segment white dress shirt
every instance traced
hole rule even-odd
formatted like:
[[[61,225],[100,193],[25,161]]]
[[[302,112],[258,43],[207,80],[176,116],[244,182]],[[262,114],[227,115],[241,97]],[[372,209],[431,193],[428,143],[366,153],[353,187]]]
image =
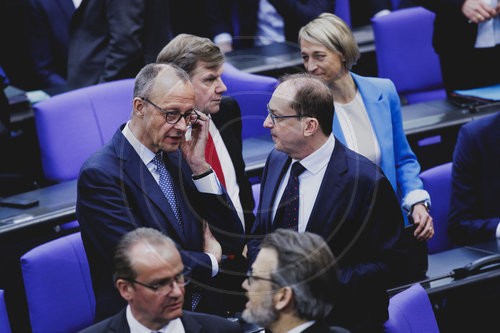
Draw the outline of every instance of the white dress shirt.
[[[305,232],[307,224],[313,208],[322,182],[335,145],[335,140],[332,133],[326,142],[317,150],[305,158],[299,161],[306,170],[299,176],[299,211],[298,232]],[[282,196],[288,182],[292,164],[297,160],[292,159],[292,161],[281,181],[273,206],[273,221]]]
[[[260,0],[259,4],[257,24],[257,38],[254,44],[258,46],[268,45],[274,43],[281,42],[285,42],[284,27],[284,21],[280,14],[276,10],[274,6],[267,0]]]
[[[149,333],[153,332],[170,333],[185,333],[184,327],[180,318],[177,318],[171,321],[165,326],[158,330],[154,331],[145,327],[139,322],[135,319],[132,313],[129,305],[127,305],[126,312],[126,318],[130,329],[130,333]]]
[[[316,322],[313,320],[304,323],[288,331],[287,333],[300,333],[302,332],[314,324]]]
[[[156,154],[141,143],[135,136],[129,128],[129,122],[127,122],[122,131],[122,133],[135,150],[154,178],[159,185],[159,173],[156,165],[153,161]],[[223,193],[221,186],[214,172],[204,177],[193,181],[198,191],[202,193],[215,194],[219,195]],[[210,258],[212,265],[212,277],[218,273],[219,265],[214,255],[210,253],[206,253]]]

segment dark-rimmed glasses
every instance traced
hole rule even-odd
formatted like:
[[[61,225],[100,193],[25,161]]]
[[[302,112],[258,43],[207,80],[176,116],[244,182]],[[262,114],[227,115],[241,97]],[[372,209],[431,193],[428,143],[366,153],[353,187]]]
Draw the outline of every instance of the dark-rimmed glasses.
[[[166,296],[172,291],[174,281],[180,287],[187,285],[191,280],[191,271],[187,266],[183,271],[177,274],[172,278],[166,278],[161,280],[153,285],[140,282],[136,280],[130,279],[123,279],[125,280],[140,285],[153,291],[157,294]]]
[[[251,269],[249,269],[246,274],[246,278],[249,286],[256,280],[263,280],[271,282],[275,284],[280,285],[277,281],[273,280],[273,279],[256,276],[253,275],[253,270]]]
[[[277,116],[272,114],[268,103],[267,106],[267,110],[268,114],[271,118],[274,126],[275,125],[276,125],[275,119],[288,118],[297,118],[306,117],[306,115],[289,115]]]
[[[196,110],[186,112],[185,114],[182,114],[178,111],[167,111],[161,108],[152,102],[147,98],[143,97],[139,97],[139,98],[155,107],[157,109],[164,114],[165,114],[166,122],[170,124],[177,124],[180,120],[183,117],[187,125],[194,125],[200,117],[200,116]]]

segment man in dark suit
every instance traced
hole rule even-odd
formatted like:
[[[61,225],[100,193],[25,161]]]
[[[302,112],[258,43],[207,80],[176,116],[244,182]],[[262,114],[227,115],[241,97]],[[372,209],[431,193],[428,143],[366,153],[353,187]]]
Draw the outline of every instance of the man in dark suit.
[[[249,262],[254,260],[259,250],[260,238],[278,228],[290,228],[300,232],[309,231],[320,235],[328,242],[334,255],[339,261],[339,277],[344,295],[333,312],[333,323],[357,331],[378,331],[387,317],[388,298],[384,290],[401,277],[405,250],[401,249],[400,232],[403,225],[403,219],[396,196],[390,184],[378,167],[362,156],[348,149],[331,134],[333,115],[333,97],[328,87],[318,78],[303,74],[297,74],[285,78],[275,91],[268,105],[268,116],[263,125],[270,129],[276,149],[270,153],[263,172],[258,213],[248,246]]]
[[[453,159],[451,197],[448,224],[448,232],[453,242],[459,245],[471,244],[500,238],[500,206],[498,200],[498,195],[500,188],[500,114],[496,114],[473,121],[463,126],[459,133]]]
[[[234,48],[245,48],[257,45],[266,45],[273,41],[273,37],[267,43],[268,35],[262,31],[269,29],[275,30],[276,19],[283,21],[283,26],[280,30],[280,39],[292,42],[297,42],[299,29],[324,12],[334,13],[335,0],[271,0],[265,1],[265,8],[262,7],[263,0],[209,0],[207,8],[208,21],[217,44],[224,48],[224,53]],[[220,38],[222,33],[227,34],[228,38]],[[236,26],[239,31],[233,31]],[[231,21],[237,18],[237,22]]]
[[[47,88],[57,86],[64,86],[66,82],[67,59],[69,44],[69,30],[71,18],[75,10],[75,6],[72,0],[30,0],[30,32],[29,36],[31,53],[34,63],[36,72],[41,82],[41,88]]]
[[[190,272],[183,265],[180,254],[172,240],[153,228],[139,228],[126,234],[118,243],[113,261],[115,269],[114,276],[116,287],[128,304],[123,310],[114,316],[84,330],[84,333],[114,332],[121,333],[152,331],[197,333],[206,332],[242,332],[241,327],[237,324],[220,317],[183,311],[182,307],[184,300],[184,286],[190,282]]]
[[[333,328],[328,327],[325,321],[333,306],[338,286],[338,281],[334,258],[326,242],[318,235],[307,232],[300,234],[290,230],[279,229],[274,232],[266,235],[261,244],[261,249],[242,286],[247,292],[248,301],[242,316],[244,320],[258,325],[276,333],[293,331],[299,333],[309,332],[314,333],[332,332],[343,333],[348,331],[339,327]]]
[[[195,93],[195,109],[208,115],[211,119],[209,131],[214,141],[215,150],[207,151],[207,161],[216,156],[220,163],[222,174],[217,173],[219,180],[224,178],[225,188],[229,195],[247,232],[251,230],[254,220],[253,210],[255,204],[250,183],[245,175],[245,166],[242,154],[242,142],[241,131],[242,127],[241,112],[237,103],[233,98],[221,96],[227,89],[220,77],[223,71],[224,56],[218,47],[208,39],[187,34],[182,34],[177,36],[162,49],[157,58],[157,63],[172,63],[184,69],[190,77]],[[214,171],[219,171],[213,164]]]
[[[170,5],[168,0],[83,0],[80,6],[75,12],[70,24],[70,42],[68,60],[68,85],[72,89],[114,80],[134,77],[144,65],[155,61],[156,56],[161,49],[172,37],[170,26]]]
[[[174,63],[186,71],[190,77],[195,93],[195,108],[208,116],[211,120],[209,127],[210,136],[205,153],[207,160],[214,170],[226,189],[246,231],[250,232],[254,222],[253,210],[255,205],[251,186],[245,174],[245,166],[242,154],[242,139],[241,134],[242,126],[241,113],[237,103],[233,98],[221,96],[227,89],[221,79],[223,69],[224,57],[218,46],[213,43],[209,39],[187,34],[182,34],[177,36],[163,48],[157,59],[157,63]],[[233,259],[225,260],[221,266],[224,271],[231,271],[229,275],[223,274],[219,275],[217,285],[226,292],[219,296],[222,300],[229,315],[240,311],[245,302],[245,298],[237,295],[242,292],[241,283],[247,266],[246,261],[239,252]],[[242,274],[234,275],[235,271]]]
[[[414,2],[434,12],[436,16],[434,23],[433,45],[436,52],[439,56],[444,85],[448,94],[458,89],[469,89],[496,84],[500,83],[500,67],[497,62],[500,57],[500,45],[493,43],[489,45],[485,44],[481,46],[477,45],[481,25],[485,27],[491,24],[491,31],[485,30],[487,39],[494,41],[493,25],[499,23],[500,5],[497,1],[469,0],[414,0]]]
[[[208,117],[194,112],[194,92],[188,76],[183,70],[174,65],[151,64],[144,67],[137,76],[134,91],[131,120],[117,131],[111,141],[86,161],[82,167],[78,181],[77,214],[90,267],[96,302],[96,319],[100,320],[119,311],[123,305],[123,301],[113,287],[111,276],[111,257],[117,242],[123,234],[140,226],[153,227],[170,236],[179,246],[184,264],[192,269],[194,279],[205,285],[210,285],[211,278],[217,274],[222,253],[241,253],[243,246],[243,229],[231,202],[212,169],[205,159],[205,147],[208,134]],[[206,301],[202,291],[192,290],[192,298],[188,304],[195,308],[201,295],[201,302]],[[184,135],[189,125],[191,129],[191,139],[187,140]]]

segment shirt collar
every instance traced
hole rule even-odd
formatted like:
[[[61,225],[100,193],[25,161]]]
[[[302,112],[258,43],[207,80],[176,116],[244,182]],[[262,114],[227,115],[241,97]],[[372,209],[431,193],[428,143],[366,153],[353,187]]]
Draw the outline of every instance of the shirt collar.
[[[122,131],[122,133],[137,153],[146,166],[147,165],[153,160],[153,158],[157,155],[149,149],[138,140],[132,132],[129,127],[129,120],[126,124]]]
[[[126,312],[126,317],[131,333],[150,333],[154,330],[149,329],[136,320],[131,312],[130,305],[127,305]],[[180,318],[175,318],[177,319],[172,320],[166,325],[160,329],[155,331],[163,333],[174,332],[179,332],[184,330],[178,330],[183,326],[182,322]]]
[[[313,320],[304,323],[288,331],[287,333],[298,333],[302,332],[306,329],[313,325],[316,322]]]
[[[330,134],[326,142],[318,149],[314,152],[303,159],[299,161],[307,170],[313,174],[315,174],[328,164],[335,145],[335,140],[333,134]],[[297,160],[293,159],[292,164]]]

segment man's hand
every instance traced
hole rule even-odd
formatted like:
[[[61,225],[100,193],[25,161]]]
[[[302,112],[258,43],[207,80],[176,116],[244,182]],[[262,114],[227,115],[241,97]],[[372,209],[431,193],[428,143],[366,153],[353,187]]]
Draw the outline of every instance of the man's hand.
[[[472,22],[477,24],[485,21],[490,19],[490,18],[494,17],[498,14],[500,9],[500,5],[497,4],[496,8],[490,7],[480,0],[466,0],[462,6],[462,12],[466,18]]]
[[[210,228],[206,220],[203,220],[203,233],[204,237],[203,242],[203,250],[205,253],[209,253],[214,255],[218,263],[222,262],[221,261],[222,255],[222,249],[220,244],[211,233]]]
[[[225,42],[223,43],[217,44],[219,47],[221,51],[221,52],[225,54],[225,53],[230,52],[233,50],[232,43],[230,42]]]
[[[417,239],[422,240],[427,240],[433,237],[434,234],[433,221],[432,217],[429,214],[424,204],[418,203],[413,206],[412,215],[413,220],[415,225],[417,226],[415,230],[414,235]]]
[[[191,139],[186,142],[186,136],[183,136],[180,147],[185,160],[186,160],[194,175],[198,175],[203,173],[210,169],[210,165],[205,161],[205,149],[208,137],[209,119],[205,114],[198,112],[200,117],[196,123],[191,127]]]

